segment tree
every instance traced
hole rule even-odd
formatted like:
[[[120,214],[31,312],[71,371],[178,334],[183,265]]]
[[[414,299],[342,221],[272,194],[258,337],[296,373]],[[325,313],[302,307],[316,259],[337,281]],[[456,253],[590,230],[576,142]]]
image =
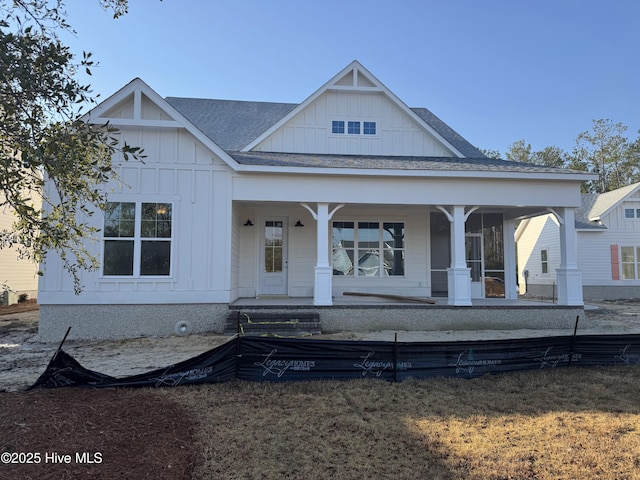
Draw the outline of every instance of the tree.
[[[538,165],[550,167],[557,167],[561,168],[566,166],[569,162],[567,153],[559,147],[553,146],[546,146],[543,150],[534,152],[531,156],[531,163]]]
[[[70,49],[59,40],[57,32],[71,29],[66,19],[63,0],[0,0],[0,209],[11,208],[16,217],[12,231],[0,231],[0,246],[17,245],[21,255],[41,263],[48,251],[57,251],[65,268],[73,278],[76,293],[81,292],[80,273],[82,269],[96,269],[98,262],[84,246],[84,240],[95,236],[96,230],[88,224],[87,219],[95,208],[101,208],[107,199],[102,185],[116,176],[111,159],[116,153],[125,159],[142,157],[142,150],[119,141],[117,130],[107,125],[99,126],[82,122],[83,106],[95,103],[88,85],[83,85],[77,78],[80,69],[90,75],[94,63],[89,52],[76,64]],[[113,10],[115,19],[127,12],[127,0],[99,0],[102,6]]]
[[[507,159],[512,161],[524,163],[531,163],[532,148],[530,144],[526,143],[525,140],[518,140],[511,144],[505,155]]]
[[[623,135],[628,128],[622,123],[615,123],[608,119],[593,120],[593,130],[580,133],[577,138],[573,153],[572,163],[576,165],[583,165],[587,171],[599,174],[599,180],[591,187],[596,193],[601,193],[616,189],[631,183],[633,177],[637,175],[638,164],[628,139]]]
[[[501,158],[501,154],[498,150],[488,149],[480,149],[480,150],[484,156],[490,158],[495,159],[499,159]]]

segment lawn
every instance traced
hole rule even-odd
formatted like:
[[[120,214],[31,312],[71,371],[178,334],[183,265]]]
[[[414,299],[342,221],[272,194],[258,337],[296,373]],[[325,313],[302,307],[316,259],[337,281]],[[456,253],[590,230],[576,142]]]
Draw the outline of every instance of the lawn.
[[[388,383],[374,379],[343,382],[260,383],[234,382],[223,384],[157,389],[56,389],[17,394],[0,393],[0,452],[41,453],[41,462],[24,465],[0,464],[0,478],[90,478],[337,479],[640,479],[640,366],[595,368],[569,368],[512,373],[471,379],[434,379]],[[71,456],[71,463],[44,462],[46,451]],[[87,457],[74,457],[86,451],[101,461],[87,464]]]

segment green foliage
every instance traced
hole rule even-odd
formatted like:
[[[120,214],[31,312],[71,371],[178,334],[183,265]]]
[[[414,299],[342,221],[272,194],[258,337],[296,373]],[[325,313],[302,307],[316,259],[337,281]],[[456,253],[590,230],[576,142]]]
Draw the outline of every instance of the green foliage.
[[[532,151],[532,146],[521,139],[511,144],[505,155],[508,160],[550,167],[567,168],[575,170],[596,173],[600,176],[596,182],[585,182],[582,188],[583,192],[604,193],[640,181],[640,137],[631,143],[624,134],[628,128],[623,123],[615,123],[607,119],[593,120],[593,129],[579,134],[576,139],[576,145],[570,154],[555,146],[549,146],[540,151]]]
[[[574,161],[579,165],[584,165],[587,170],[598,174],[600,179],[590,188],[597,193],[601,193],[616,189],[637,181],[638,177],[638,158],[630,150],[631,146],[624,134],[628,128],[621,123],[614,123],[608,119],[593,120],[593,131],[584,131],[578,135],[573,153]]]
[[[16,0],[11,2],[0,1],[0,208],[10,207],[17,216],[12,231],[0,231],[0,248],[16,244],[22,256],[41,263],[48,251],[57,251],[67,271],[72,275],[76,293],[81,291],[80,270],[97,268],[97,261],[84,246],[84,239],[94,237],[97,231],[87,223],[93,209],[105,203],[104,183],[116,177],[111,158],[116,154],[125,159],[141,157],[141,150],[118,140],[118,131],[108,125],[98,126],[85,123],[81,119],[83,106],[95,103],[88,85],[83,85],[77,78],[78,70],[90,74],[94,62],[89,52],[77,63],[70,51],[57,37],[57,31],[71,28],[67,23],[62,0]],[[101,0],[101,5],[114,9],[114,18],[126,13],[127,0]]]

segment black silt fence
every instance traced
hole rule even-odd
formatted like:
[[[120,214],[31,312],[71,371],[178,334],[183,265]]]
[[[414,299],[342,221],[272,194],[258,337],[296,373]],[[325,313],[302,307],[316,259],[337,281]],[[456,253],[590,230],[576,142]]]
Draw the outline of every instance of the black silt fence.
[[[236,337],[224,344],[185,361],[138,375],[117,378],[86,369],[60,348],[54,355],[45,371],[32,387],[52,388],[66,386],[113,387],[168,386],[225,382],[233,379],[276,382],[376,378],[389,381],[401,381],[409,378],[450,377],[472,378],[478,376],[515,371],[578,366],[619,365],[640,365],[640,335],[605,335],[601,336],[563,336],[499,340],[454,342],[421,342],[345,341],[260,337]]]

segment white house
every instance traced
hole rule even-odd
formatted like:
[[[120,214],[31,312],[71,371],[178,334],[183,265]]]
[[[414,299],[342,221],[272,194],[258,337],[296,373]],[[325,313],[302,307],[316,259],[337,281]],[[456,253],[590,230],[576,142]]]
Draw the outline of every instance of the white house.
[[[116,125],[128,143],[145,148],[145,163],[118,160],[121,183],[110,185],[107,210],[88,219],[103,231],[100,240],[89,246],[102,261],[101,271],[83,274],[84,292],[78,296],[54,254],[47,260],[40,286],[40,335],[50,339],[60,339],[69,324],[75,337],[109,337],[172,333],[177,320],[188,320],[193,331],[220,331],[229,311],[248,298],[270,308],[295,304],[320,313],[324,329],[389,327],[424,329],[444,319],[473,327],[496,320],[495,312],[486,311],[486,284],[502,283],[497,306],[515,305],[518,294],[516,284],[515,224],[518,219],[546,212],[549,207],[561,217],[561,257],[558,280],[559,303],[572,318],[584,306],[575,245],[574,211],[580,206],[580,183],[592,177],[580,172],[489,159],[425,108],[410,108],[356,60],[299,104],[161,97],[142,81],[136,78],[89,113],[86,121]],[[389,311],[340,310],[344,291],[443,298],[439,305],[415,307],[405,324]]]
[[[582,206],[576,211],[575,225],[577,241],[578,267],[583,273],[583,297],[591,300],[640,298],[640,182],[607,193],[582,195]],[[535,296],[553,296],[554,286],[559,282],[556,271],[561,262],[560,239],[560,222],[557,216],[551,213],[522,221],[516,232],[520,293]]]

